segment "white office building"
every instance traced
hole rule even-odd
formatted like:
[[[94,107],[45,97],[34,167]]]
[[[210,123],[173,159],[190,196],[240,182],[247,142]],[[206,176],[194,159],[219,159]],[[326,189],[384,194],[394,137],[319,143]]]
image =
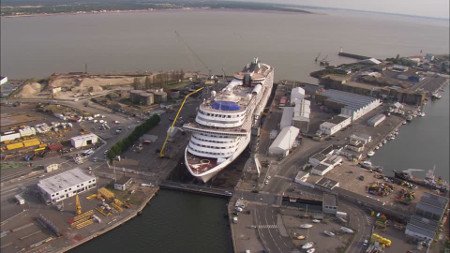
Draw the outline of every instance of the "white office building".
[[[85,173],[79,168],[74,168],[76,169],[69,170],[45,179],[40,180],[37,185],[47,203],[56,203],[73,196],[77,194],[96,187],[96,177]]]
[[[92,133],[89,134],[77,136],[71,138],[71,143],[73,147],[77,148],[84,147],[90,145],[96,144],[98,141],[98,136]]]
[[[347,115],[341,114],[337,116],[336,116],[329,120],[323,123],[319,126],[319,129],[323,134],[328,135],[332,135],[351,124],[351,119],[352,118]]]

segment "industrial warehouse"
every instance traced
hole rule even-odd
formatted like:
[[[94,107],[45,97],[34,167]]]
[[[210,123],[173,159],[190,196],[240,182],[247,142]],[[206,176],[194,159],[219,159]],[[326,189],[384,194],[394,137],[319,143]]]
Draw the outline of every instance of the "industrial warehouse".
[[[44,198],[47,203],[56,203],[73,196],[77,194],[96,187],[96,178],[97,177],[85,174],[80,168],[74,168],[76,169],[69,170],[48,178],[39,181],[38,186]]]
[[[92,133],[84,135],[78,136],[76,136],[71,138],[71,143],[74,148],[79,148],[95,144],[98,142],[98,136]]]
[[[290,126],[283,128],[272,144],[269,148],[269,153],[272,155],[279,155],[283,156],[283,157],[288,155],[290,150],[293,146],[299,133],[299,129],[295,127],[291,126]]]
[[[348,126],[354,121],[365,115],[382,104],[381,103],[380,99],[365,96],[337,90],[330,89],[328,90],[323,90],[315,94],[316,102],[324,105],[334,111],[340,111],[340,114],[325,122],[320,125],[319,134],[332,135],[344,128]]]

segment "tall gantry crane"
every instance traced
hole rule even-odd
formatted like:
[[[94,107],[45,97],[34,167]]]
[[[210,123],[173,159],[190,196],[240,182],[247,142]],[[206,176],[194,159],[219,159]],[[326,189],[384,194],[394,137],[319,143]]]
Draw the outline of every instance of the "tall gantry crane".
[[[209,77],[211,77],[212,71],[206,64],[199,56],[189,45],[177,31],[175,30],[174,32],[179,39],[185,46],[196,59],[200,62],[203,67],[207,70]]]
[[[192,92],[191,92],[185,96],[181,104],[173,121],[167,132],[166,137],[160,150],[160,158],[165,157],[165,149],[170,135],[174,130],[177,120],[184,105],[187,99],[192,95],[204,89],[206,87],[201,87]]]

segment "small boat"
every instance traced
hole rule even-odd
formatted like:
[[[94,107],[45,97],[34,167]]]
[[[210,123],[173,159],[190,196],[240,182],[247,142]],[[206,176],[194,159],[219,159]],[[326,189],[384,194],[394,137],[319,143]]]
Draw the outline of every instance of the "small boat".
[[[351,229],[346,227],[341,227],[340,230],[346,233],[352,234],[355,232]]]
[[[403,121],[402,124],[405,125],[408,123],[405,121]]]
[[[420,111],[419,116],[422,117],[426,116],[425,112],[421,112]]]
[[[412,121],[413,117],[410,115],[409,114],[406,118],[407,123],[408,122]]]
[[[384,144],[388,143],[387,142],[387,140],[385,139],[381,142]]]
[[[299,235],[293,238],[295,238],[295,239],[299,240],[303,240],[307,237],[303,235]]]
[[[315,252],[315,248],[311,248],[306,251],[308,253],[314,253]]]
[[[362,162],[361,165],[363,168],[371,168],[372,166],[372,165],[371,161],[367,160],[366,160]]]
[[[371,169],[373,169],[373,171],[380,173],[384,172],[383,171],[383,168],[379,166],[375,166]]]
[[[320,223],[320,220],[318,219],[313,219],[312,222],[315,223]]]
[[[436,93],[432,94],[432,99],[438,99],[442,98],[442,94],[441,96],[439,93]]]
[[[305,243],[302,247],[302,249],[308,249],[312,248],[314,244],[312,243],[314,242],[309,242]]]
[[[325,234],[331,237],[334,237],[335,235],[336,234],[330,231],[325,230],[324,233]]]
[[[379,150],[380,148],[379,144],[378,146],[375,147],[375,150]]]
[[[374,151],[369,151],[367,154],[368,157],[372,157],[375,153]]]
[[[308,229],[314,226],[310,224],[303,224],[299,226],[301,227],[300,228]]]

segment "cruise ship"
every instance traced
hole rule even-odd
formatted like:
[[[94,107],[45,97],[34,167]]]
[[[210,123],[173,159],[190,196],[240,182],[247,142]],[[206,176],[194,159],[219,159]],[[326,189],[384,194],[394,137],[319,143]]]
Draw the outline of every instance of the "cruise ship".
[[[259,117],[267,103],[273,86],[274,68],[264,63],[260,63],[256,57],[252,62],[246,65],[243,70],[235,74],[233,80],[228,83],[220,92],[212,91],[209,97],[205,99],[200,105],[198,109],[195,121],[186,124],[182,127],[191,133],[191,138],[185,150],[185,164],[189,172],[195,177],[206,183],[208,181],[229,165],[233,161],[245,150],[249,143],[251,138],[251,128],[257,122]]]

